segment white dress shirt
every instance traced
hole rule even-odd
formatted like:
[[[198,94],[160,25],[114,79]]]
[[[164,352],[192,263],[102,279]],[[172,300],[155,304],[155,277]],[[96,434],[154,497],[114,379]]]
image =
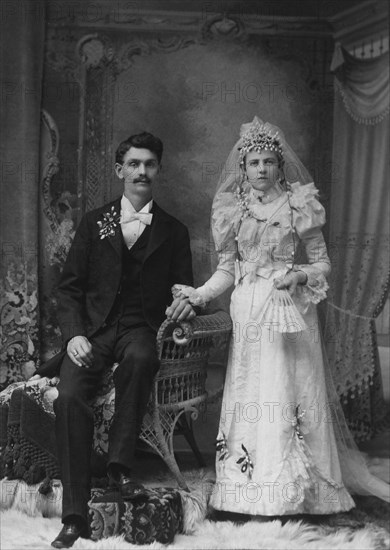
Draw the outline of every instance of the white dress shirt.
[[[146,225],[142,221],[138,220],[134,220],[126,223],[121,223],[121,227],[123,238],[129,250],[135,243],[141,235],[145,229]],[[131,202],[123,195],[121,201],[121,219],[125,219],[130,215],[137,212]],[[153,200],[149,201],[139,212],[144,213],[150,213],[153,205]]]

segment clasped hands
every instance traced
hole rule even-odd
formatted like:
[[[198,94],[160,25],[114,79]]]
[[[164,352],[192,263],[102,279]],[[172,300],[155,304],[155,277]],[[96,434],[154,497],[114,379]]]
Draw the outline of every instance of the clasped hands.
[[[280,277],[274,280],[274,286],[279,290],[286,289],[292,296],[296,291],[297,286],[300,284],[302,285],[307,283],[307,275],[302,271],[289,271],[284,277]]]
[[[88,368],[92,366],[93,358],[92,345],[86,336],[78,335],[69,340],[67,347],[67,354],[73,363],[78,366]],[[172,320],[181,321],[192,319],[197,315],[189,302],[188,298],[182,297],[176,297],[166,311],[167,318]]]
[[[190,320],[196,317],[196,314],[190,302],[188,297],[182,295],[175,298],[170,306],[166,308],[165,313],[168,319],[177,321],[181,321]]]

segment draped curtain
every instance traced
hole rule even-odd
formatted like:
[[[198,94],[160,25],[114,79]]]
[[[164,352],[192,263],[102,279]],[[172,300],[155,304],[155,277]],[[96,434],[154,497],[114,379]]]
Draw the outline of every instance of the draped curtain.
[[[2,176],[0,184],[1,275],[0,282],[1,301],[0,358],[0,390],[13,381],[27,378],[35,369],[35,364],[39,354],[38,275],[39,243],[39,149],[41,94],[45,27],[45,3],[38,0],[37,2],[21,1],[7,4],[2,12],[1,23],[2,48],[1,61],[2,80],[1,125],[1,140]]]
[[[339,46],[334,57],[332,66],[335,76],[334,134],[333,145],[333,173],[331,193],[330,250],[333,269],[328,307],[327,332],[328,351],[335,370],[334,374],[338,391],[344,405],[346,416],[357,440],[370,438],[380,426],[385,414],[375,327],[375,319],[383,309],[389,289],[389,138],[389,53],[373,59],[357,59]]]

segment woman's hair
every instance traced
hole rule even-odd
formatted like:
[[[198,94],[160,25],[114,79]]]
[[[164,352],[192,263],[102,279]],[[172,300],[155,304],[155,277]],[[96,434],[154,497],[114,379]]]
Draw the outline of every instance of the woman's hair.
[[[272,151],[275,152],[278,161],[278,165],[281,169],[283,167],[284,163],[284,159],[282,154],[278,151]],[[242,158],[242,164],[245,169],[246,167],[246,157],[248,153],[248,152],[252,152],[250,151],[248,151]],[[268,149],[263,149],[266,150]]]
[[[159,163],[160,165],[163,151],[163,143],[159,138],[154,136],[150,133],[146,132],[141,132],[143,133],[133,135],[128,138],[120,143],[116,151],[115,158],[115,162],[119,164],[123,164],[123,159],[128,150],[132,147],[137,148],[147,149],[156,154]]]

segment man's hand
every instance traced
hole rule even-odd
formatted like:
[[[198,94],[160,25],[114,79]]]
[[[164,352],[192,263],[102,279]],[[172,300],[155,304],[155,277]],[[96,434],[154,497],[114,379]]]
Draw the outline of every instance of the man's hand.
[[[287,289],[290,295],[294,294],[299,283],[300,284],[305,284],[307,281],[307,275],[302,271],[291,271],[282,278],[274,279],[274,286],[279,290],[283,289]]]
[[[190,303],[188,298],[184,297],[177,297],[172,302],[171,306],[167,307],[166,312],[165,312],[168,319],[171,319],[177,321],[192,320],[196,315],[196,314]]]
[[[76,365],[80,367],[84,367],[88,368],[92,366],[93,358],[92,350],[92,346],[88,339],[84,336],[75,336],[68,342],[67,349],[67,353],[69,357]]]

